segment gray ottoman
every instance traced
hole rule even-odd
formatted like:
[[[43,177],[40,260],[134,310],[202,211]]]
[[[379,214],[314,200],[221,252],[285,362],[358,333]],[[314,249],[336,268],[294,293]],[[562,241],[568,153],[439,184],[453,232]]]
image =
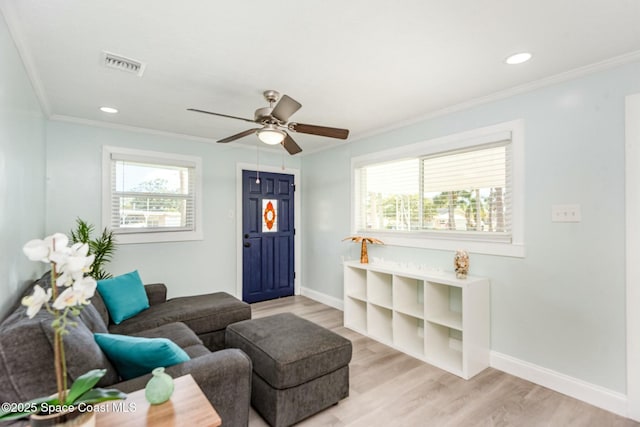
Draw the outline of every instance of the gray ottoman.
[[[251,404],[271,426],[278,427],[292,425],[338,402],[349,395],[349,371],[348,367],[352,354],[352,347],[350,341],[324,328],[290,313],[285,313],[257,319],[243,321],[229,325],[226,330],[225,343],[227,347],[241,349],[249,356],[253,364]]]

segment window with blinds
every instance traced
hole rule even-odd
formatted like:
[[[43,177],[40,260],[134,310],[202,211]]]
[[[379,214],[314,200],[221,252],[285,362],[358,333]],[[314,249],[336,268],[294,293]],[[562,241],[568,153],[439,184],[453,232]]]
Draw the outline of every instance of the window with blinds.
[[[449,150],[431,152],[427,154],[413,155],[395,160],[359,165],[354,168],[355,199],[354,222],[357,233],[401,233],[421,236],[493,241],[511,244],[513,227],[512,140],[510,132],[502,132],[493,136],[481,138],[473,143],[450,144],[457,147]]]
[[[169,233],[182,234],[195,232],[198,227],[197,179],[199,162],[191,159],[157,153],[128,150],[119,152],[112,149],[108,153],[109,185],[107,205],[108,211],[108,227],[120,236],[160,233]],[[151,241],[174,240],[182,240],[182,238],[159,239],[155,238]]]

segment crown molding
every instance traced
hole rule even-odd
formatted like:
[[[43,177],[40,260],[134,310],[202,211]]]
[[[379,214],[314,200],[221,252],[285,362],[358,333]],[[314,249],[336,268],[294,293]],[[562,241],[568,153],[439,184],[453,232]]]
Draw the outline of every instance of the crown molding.
[[[356,141],[386,133],[405,127],[443,116],[514,96],[593,74],[602,71],[615,68],[630,63],[640,60],[640,50],[638,50],[564,72],[541,79],[496,92],[424,114],[418,117],[399,122],[392,125],[379,128],[361,134],[350,141]]]
[[[163,137],[184,139],[204,143],[213,143],[217,142],[213,139],[178,133],[147,128],[102,121],[89,119],[85,119],[72,116],[54,114],[49,117],[49,120],[102,128],[114,130],[118,130],[139,133],[149,134]]]
[[[54,121],[74,124],[107,129],[146,134],[169,138],[175,138],[208,144],[215,143],[215,139],[208,138],[185,134],[135,126],[101,121],[97,120],[85,119],[72,116],[54,114],[48,117],[50,121]],[[235,144],[232,146],[227,145],[226,148],[230,149],[234,149],[238,148],[242,149],[255,151],[255,146],[250,146],[242,144]],[[260,147],[261,151],[266,151],[276,153],[280,152],[279,147],[275,146],[271,147],[261,143]]]

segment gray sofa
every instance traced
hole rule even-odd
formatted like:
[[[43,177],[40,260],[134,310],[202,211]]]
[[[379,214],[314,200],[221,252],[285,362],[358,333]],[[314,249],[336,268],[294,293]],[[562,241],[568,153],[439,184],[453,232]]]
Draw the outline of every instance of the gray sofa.
[[[166,300],[166,288],[162,283],[144,286],[149,299],[150,308],[117,325],[113,324],[98,292],[92,299],[92,304],[85,307],[78,319],[78,324],[64,339],[69,383],[90,369],[103,368],[108,371],[98,385],[102,387],[116,388],[126,393],[144,388],[151,374],[122,381],[111,363],[94,340],[93,333],[113,333],[153,338],[160,337],[171,339],[190,356],[191,360],[165,369],[173,378],[190,373],[220,415],[225,426],[246,426],[248,422],[251,388],[252,365],[245,353],[237,349],[224,349],[225,326],[251,317],[251,307],[224,292]],[[55,392],[55,378],[53,366],[51,315],[42,309],[32,320],[27,317],[25,307],[18,305],[0,325],[0,402],[21,402]],[[45,275],[36,282],[46,289],[49,275]],[[33,293],[30,286],[25,295]]]

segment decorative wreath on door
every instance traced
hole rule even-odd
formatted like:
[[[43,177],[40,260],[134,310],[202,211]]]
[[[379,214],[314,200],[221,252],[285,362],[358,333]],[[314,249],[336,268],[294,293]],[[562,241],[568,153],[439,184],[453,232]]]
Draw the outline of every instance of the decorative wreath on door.
[[[276,217],[276,212],[272,202],[268,202],[264,212],[264,218],[267,229],[270,230],[272,229],[275,223]]]

